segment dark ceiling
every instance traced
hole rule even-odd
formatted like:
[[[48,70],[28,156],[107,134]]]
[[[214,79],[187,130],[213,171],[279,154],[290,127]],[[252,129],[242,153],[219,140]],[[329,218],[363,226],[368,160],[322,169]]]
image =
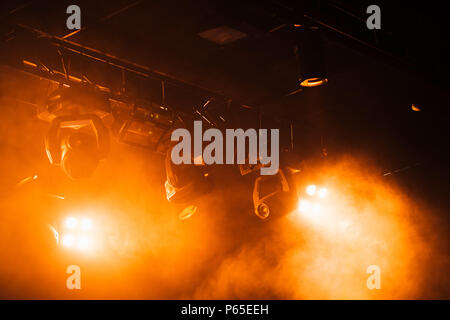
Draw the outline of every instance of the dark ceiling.
[[[141,1],[125,0],[121,1],[76,1],[82,12],[82,30],[74,34],[66,28],[66,8],[72,1],[3,1],[2,17],[9,23],[28,26],[142,65],[180,80],[264,110],[269,117],[277,117],[296,121],[296,143],[302,148],[303,127],[314,127],[331,150],[353,150],[374,152],[387,169],[416,162],[425,154],[429,154],[445,143],[446,129],[446,76],[449,65],[446,58],[448,50],[444,34],[445,14],[437,2],[425,6],[407,2],[377,1],[382,11],[382,29],[378,31],[368,30],[365,25],[367,1]],[[291,24],[305,22],[319,26],[325,33],[325,54],[329,83],[323,87],[300,90],[297,81],[297,67],[293,49],[294,37]],[[220,44],[201,37],[201,33],[224,25],[245,35],[236,41]],[[426,112],[416,114],[410,111],[411,103],[424,104]]]
[[[382,29],[377,31],[368,30],[365,26],[366,10],[371,1],[294,1],[290,0],[272,1],[140,1],[125,0],[121,1],[77,1],[82,11],[82,31],[65,38],[107,52],[129,60],[158,69],[201,85],[251,100],[263,99],[288,92],[296,86],[291,82],[296,76],[292,44],[294,39],[291,24],[309,21],[321,26],[326,31],[329,40],[341,42],[354,49],[362,50],[364,46],[369,49],[364,53],[377,54],[390,62],[401,62],[432,77],[433,82],[440,82],[449,67],[444,58],[448,52],[448,46],[444,36],[445,12],[438,4],[429,3],[425,6],[407,2],[378,2],[382,10]],[[15,23],[27,25],[55,36],[65,37],[72,33],[65,26],[67,6],[73,2],[66,1],[1,1],[6,8],[2,14]],[[238,30],[248,35],[242,39],[223,45],[208,41],[200,37],[199,33],[220,26],[227,26]],[[267,92],[261,92],[261,85],[265,88]],[[331,65],[332,69],[340,67]]]

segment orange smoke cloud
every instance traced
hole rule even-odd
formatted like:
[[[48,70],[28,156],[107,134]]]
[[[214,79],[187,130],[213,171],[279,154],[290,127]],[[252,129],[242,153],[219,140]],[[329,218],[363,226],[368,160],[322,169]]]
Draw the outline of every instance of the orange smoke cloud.
[[[319,218],[303,215],[297,210],[271,228],[270,233],[242,246],[238,253],[223,260],[216,273],[197,292],[197,298],[249,298],[326,299],[404,299],[425,298],[431,293],[431,270],[439,270],[441,278],[449,261],[434,236],[441,232],[429,209],[425,210],[418,204],[404,196],[399,189],[383,180],[380,174],[367,165],[352,159],[343,159],[334,165],[315,168],[311,171],[315,173],[313,177],[325,182],[329,192]],[[378,265],[381,271],[381,289],[369,290],[366,284],[369,275],[366,271],[370,265]]]
[[[2,159],[0,171],[4,181],[0,201],[1,216],[0,231],[0,298],[92,298],[175,299],[180,298],[263,299],[384,299],[449,297],[441,289],[449,286],[448,236],[443,227],[436,208],[407,197],[401,188],[385,181],[373,165],[363,159],[343,159],[332,164],[314,167],[298,175],[299,183],[324,183],[329,191],[319,215],[302,215],[297,210],[282,218],[262,223],[251,211],[251,192],[236,181],[241,177],[235,167],[236,180],[231,174],[227,181],[217,181],[218,189],[203,200],[204,208],[186,221],[178,220],[177,213],[166,201],[164,191],[164,165],[162,157],[127,146],[113,144],[111,154],[98,168],[91,179],[70,182],[57,168],[50,167],[45,155],[43,138],[47,125],[35,120],[33,111],[6,100],[2,102],[6,121],[1,123],[2,141],[0,152]],[[94,221],[107,221],[101,226],[110,230],[112,253],[83,259],[61,253],[39,239],[46,231],[45,226],[56,216],[62,217],[79,211],[92,213]],[[65,290],[67,264],[80,264],[83,276],[81,293]],[[369,290],[365,284],[369,275],[366,271],[369,265],[378,265],[381,271],[381,290]],[[12,189],[20,181],[35,174],[38,178]]]

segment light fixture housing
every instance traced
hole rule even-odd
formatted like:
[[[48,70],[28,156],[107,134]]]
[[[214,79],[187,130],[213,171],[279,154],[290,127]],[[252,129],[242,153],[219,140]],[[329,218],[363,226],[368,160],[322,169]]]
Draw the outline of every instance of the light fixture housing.
[[[293,29],[296,31],[296,42],[294,48],[295,55],[297,60],[299,71],[299,78],[298,76],[299,84],[303,87],[313,87],[320,86],[328,82],[325,65],[323,43],[323,41],[320,29],[314,26],[299,25]]]
[[[91,114],[75,115],[61,116],[54,119],[45,138],[45,147],[48,158],[51,164],[57,166],[61,166],[66,175],[73,179],[85,178],[91,175],[96,168],[100,160],[105,159],[109,151],[110,144],[108,131],[103,122],[97,115]],[[93,130],[86,130],[89,128]]]
[[[295,206],[296,192],[293,184],[290,180],[290,176],[285,173],[282,169],[279,169],[277,174],[272,176],[260,176],[254,181],[253,196],[253,202],[254,212],[257,217],[265,221],[270,215],[281,216],[285,213],[289,213]]]
[[[166,177],[165,186],[167,201],[180,204],[189,204],[197,198],[211,191],[213,187],[211,180],[211,177],[204,167],[191,164],[186,164],[174,165],[171,159],[171,152],[172,148],[170,148],[166,155],[165,163]]]

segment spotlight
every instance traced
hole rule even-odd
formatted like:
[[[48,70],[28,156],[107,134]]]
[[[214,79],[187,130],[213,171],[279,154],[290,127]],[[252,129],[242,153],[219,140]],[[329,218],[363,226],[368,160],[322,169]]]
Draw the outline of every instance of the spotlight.
[[[86,114],[94,112],[98,114],[108,114],[111,110],[109,101],[105,93],[99,90],[91,90],[93,89],[85,86],[75,86],[71,87],[63,85],[58,85],[60,86],[51,92],[43,103],[38,106],[38,117],[42,120],[47,121],[51,121],[53,118],[73,113]]]
[[[299,82],[302,87],[314,87],[322,85],[328,82],[325,69],[323,48],[323,44],[320,30],[316,27],[310,27],[302,25],[295,26],[296,36],[296,43],[294,49],[299,68]]]
[[[310,202],[306,200],[302,199],[300,199],[299,204],[299,211],[305,213],[309,211],[311,206]]]
[[[75,218],[73,217],[69,217],[65,220],[64,224],[67,229],[73,229],[77,226],[78,222],[79,221]]]
[[[90,248],[91,244],[90,238],[84,235],[80,235],[77,242],[77,249],[83,251],[87,250]]]
[[[259,176],[255,181],[253,191],[253,198],[254,212],[260,219],[264,220],[274,213],[278,216],[284,213],[287,213],[294,209],[295,193],[296,193],[293,187],[293,184],[289,182],[289,176],[286,176],[283,170],[279,169],[277,174],[272,176]]]
[[[92,226],[92,220],[87,218],[84,218],[81,222],[81,229],[85,231],[87,231],[91,230]]]
[[[62,246],[66,248],[71,248],[73,246],[74,242],[74,237],[72,235],[68,234],[67,234],[62,237]]]
[[[170,148],[166,155],[165,163],[166,175],[167,178],[165,182],[166,195],[169,202],[178,203],[187,203],[207,193],[212,190],[212,183],[209,175],[202,166],[188,165],[184,164],[176,165],[171,161],[171,150]]]
[[[315,193],[317,188],[316,185],[311,185],[307,187],[306,190],[307,194],[311,196],[313,196]]]
[[[255,214],[260,218],[264,220],[265,219],[269,216],[270,212],[270,209],[268,205],[262,202],[263,203],[258,204],[256,208],[255,209]]]
[[[73,179],[84,178],[90,176],[96,168],[100,160],[104,159],[109,151],[109,134],[107,129],[100,118],[96,115],[92,114],[84,115],[60,116],[53,120],[45,140],[45,146],[48,157],[51,164],[57,166],[61,166],[66,175]],[[92,130],[88,130],[89,126]]]
[[[159,106],[153,103],[145,103],[141,101],[137,104],[133,104],[131,114],[129,104],[114,101],[112,105],[113,122],[111,126],[111,131],[117,138],[119,142],[127,144],[151,149],[158,152],[163,152],[170,147],[170,133],[173,127],[175,120],[175,114],[166,107]]]
[[[321,198],[325,198],[327,194],[327,190],[326,188],[322,188],[320,189],[319,189],[318,193],[318,197]]]
[[[94,241],[95,238],[93,237],[95,230],[93,221],[89,218],[84,217],[80,218],[81,217],[68,216],[63,222],[57,231],[57,227],[51,226],[56,240],[58,245],[62,248],[68,250],[77,250],[83,252],[87,252],[92,250],[99,246]]]
[[[313,184],[311,184],[304,189],[305,193],[301,195],[301,197],[298,201],[298,205],[297,209],[300,214],[311,219],[319,218],[319,215],[321,215],[323,200],[326,196],[328,192],[326,188],[317,186]]]

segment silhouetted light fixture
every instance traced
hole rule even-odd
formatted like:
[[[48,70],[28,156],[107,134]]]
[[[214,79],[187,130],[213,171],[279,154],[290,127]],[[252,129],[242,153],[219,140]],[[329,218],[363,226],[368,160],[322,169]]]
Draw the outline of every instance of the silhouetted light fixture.
[[[89,177],[97,167],[100,160],[105,159],[109,151],[110,144],[108,131],[102,121],[97,115],[90,114],[78,115],[62,116],[55,118],[52,122],[45,140],[45,146],[48,158],[52,165],[60,166],[69,177],[75,179]]]
[[[67,87],[63,85],[59,85],[59,87],[51,92],[43,103],[39,105],[38,112],[38,116],[41,120],[50,121],[56,117],[74,114],[96,114],[103,117],[111,112],[110,101],[104,92],[86,87]]]
[[[253,191],[253,200],[254,212],[256,216],[263,220],[267,219],[271,215],[281,216],[282,215],[288,213],[295,208],[296,192],[293,183],[289,182],[289,178],[282,169],[279,169],[277,174],[272,176],[259,176],[255,181]]]
[[[212,183],[209,175],[203,166],[199,166],[191,164],[185,164],[175,165],[171,160],[171,153],[172,147],[167,152],[165,161],[166,177],[165,185],[167,201],[180,204],[185,204],[189,203],[202,195],[207,193],[212,190]]]
[[[323,44],[321,33],[317,27],[310,27],[303,25],[294,25],[296,33],[296,43],[294,49],[299,69],[299,82],[302,87],[313,87],[322,85],[328,82],[326,74],[324,59]]]

